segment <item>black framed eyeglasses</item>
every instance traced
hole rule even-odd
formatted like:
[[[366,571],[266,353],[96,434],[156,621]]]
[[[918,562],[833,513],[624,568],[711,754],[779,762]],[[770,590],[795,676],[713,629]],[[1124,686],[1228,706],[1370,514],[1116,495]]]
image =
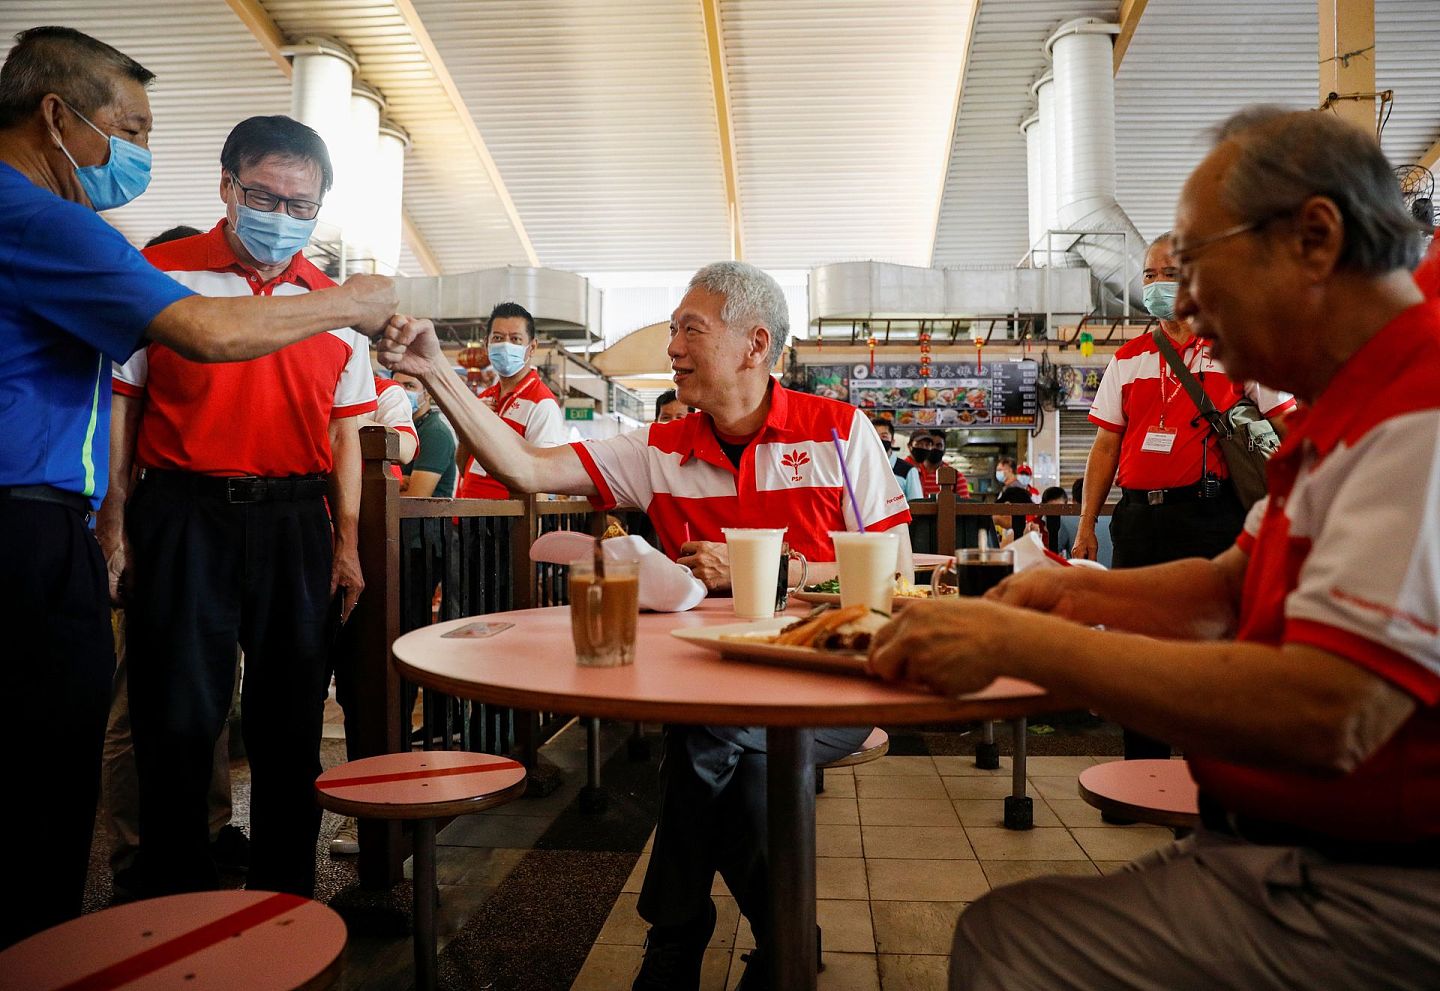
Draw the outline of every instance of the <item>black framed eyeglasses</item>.
[[[242,201],[247,207],[260,212],[273,212],[283,205],[286,213],[293,219],[308,221],[316,218],[322,205],[320,202],[303,199],[282,197],[258,187],[247,187],[232,175],[231,181],[241,191]]]

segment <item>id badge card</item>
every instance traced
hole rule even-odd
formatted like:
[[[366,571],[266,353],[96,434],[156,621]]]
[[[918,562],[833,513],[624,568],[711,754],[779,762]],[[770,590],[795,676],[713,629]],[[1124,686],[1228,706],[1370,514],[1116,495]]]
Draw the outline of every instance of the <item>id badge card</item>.
[[[475,639],[488,638],[511,628],[515,624],[507,622],[478,622],[465,625],[441,635],[442,638],[454,638]]]
[[[1177,436],[1177,429],[1159,426],[1153,426],[1146,432],[1141,449],[1147,452],[1165,454],[1171,453]]]

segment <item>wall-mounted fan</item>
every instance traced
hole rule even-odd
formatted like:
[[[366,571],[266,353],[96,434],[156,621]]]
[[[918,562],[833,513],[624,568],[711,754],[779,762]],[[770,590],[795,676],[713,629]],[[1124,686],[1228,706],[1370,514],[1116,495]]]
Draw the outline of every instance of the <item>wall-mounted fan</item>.
[[[1402,195],[1407,208],[1418,222],[1428,230],[1433,229],[1435,222],[1433,203],[1435,179],[1429,168],[1416,164],[1397,166],[1394,173],[1399,183]]]

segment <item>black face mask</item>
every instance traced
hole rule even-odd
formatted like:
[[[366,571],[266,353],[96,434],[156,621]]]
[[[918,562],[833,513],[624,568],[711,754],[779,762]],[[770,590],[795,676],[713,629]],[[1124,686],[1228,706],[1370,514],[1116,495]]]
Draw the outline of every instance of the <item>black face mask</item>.
[[[932,465],[938,465],[942,462],[944,451],[937,449],[932,449],[922,452],[926,461]]]
[[[882,446],[885,451],[887,455],[893,453],[894,449],[893,443],[882,440]]]

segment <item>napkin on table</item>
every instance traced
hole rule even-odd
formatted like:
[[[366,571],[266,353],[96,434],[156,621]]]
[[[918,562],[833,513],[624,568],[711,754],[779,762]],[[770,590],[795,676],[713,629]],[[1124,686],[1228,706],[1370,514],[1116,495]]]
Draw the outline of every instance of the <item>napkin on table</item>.
[[[672,561],[640,537],[634,535],[607,539],[601,543],[607,561],[638,561],[639,586],[638,595],[640,608],[658,612],[680,612],[692,609],[706,597],[706,587],[687,568]],[[594,538],[586,534],[573,531],[556,531],[539,536],[529,549],[532,561],[567,565],[581,558],[593,556]]]

